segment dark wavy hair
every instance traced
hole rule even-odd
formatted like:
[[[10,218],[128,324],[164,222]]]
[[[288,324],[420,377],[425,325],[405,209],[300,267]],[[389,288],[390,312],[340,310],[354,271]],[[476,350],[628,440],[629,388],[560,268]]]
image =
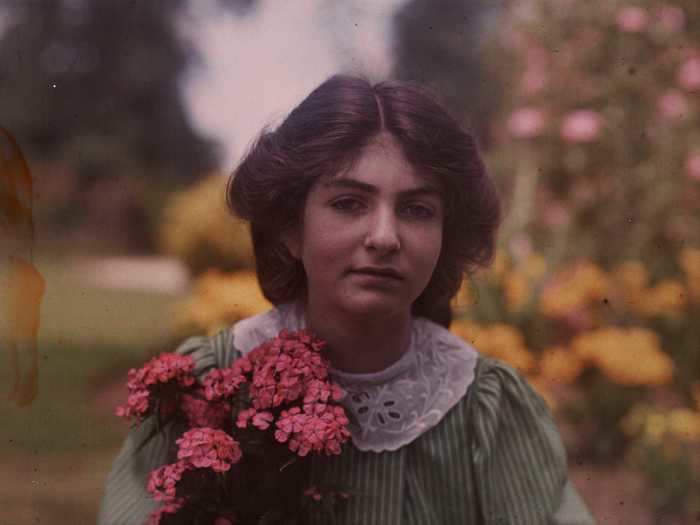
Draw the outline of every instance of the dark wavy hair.
[[[418,170],[435,174],[442,184],[445,215],[441,253],[431,280],[412,306],[412,312],[448,327],[451,321],[449,302],[457,292],[465,276],[490,263],[494,253],[495,237],[501,218],[500,198],[486,170],[473,137],[458,124],[427,90],[412,83],[388,80],[374,85],[364,78],[336,74],[324,82],[309,94],[275,130],[264,129],[229,179],[227,187],[227,203],[237,216],[250,222],[258,279],[265,297],[275,305],[303,298],[306,288],[306,276],[302,264],[290,254],[282,241],[282,234],[300,228],[307,195],[315,182],[322,176],[333,176],[348,168],[368,144],[382,132],[389,133],[394,138],[409,162]]]

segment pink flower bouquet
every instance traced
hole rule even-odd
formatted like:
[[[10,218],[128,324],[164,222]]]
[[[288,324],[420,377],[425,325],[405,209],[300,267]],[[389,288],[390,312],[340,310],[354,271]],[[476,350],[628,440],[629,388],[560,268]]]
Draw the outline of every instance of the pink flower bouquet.
[[[350,438],[348,417],[339,402],[345,393],[328,378],[328,362],[321,353],[325,343],[305,331],[293,332],[282,331],[277,337],[262,344],[227,368],[211,370],[199,384],[195,379],[193,359],[175,354],[161,354],[138,369],[130,370],[128,378],[128,396],[126,404],[117,408],[117,415],[141,423],[146,417],[157,417],[159,430],[170,424],[181,430],[171,457],[172,462],[152,471],[147,486],[149,493],[162,505],[150,516],[146,525],[199,524],[256,524],[263,523],[290,524],[300,523],[303,505],[316,503],[323,499],[331,503],[347,497],[345,493],[309,485],[309,461],[312,454],[340,454],[342,445]]]

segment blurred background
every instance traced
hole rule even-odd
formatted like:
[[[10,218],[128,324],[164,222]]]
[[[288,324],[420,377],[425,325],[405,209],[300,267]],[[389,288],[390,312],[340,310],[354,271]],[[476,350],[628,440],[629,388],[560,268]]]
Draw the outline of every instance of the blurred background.
[[[0,125],[17,139],[33,181],[34,265],[46,282],[38,334],[39,394],[27,407],[0,400],[0,524],[93,524],[107,470],[129,428],[112,414],[125,397],[126,371],[191,334],[212,332],[269,307],[255,283],[248,230],[228,215],[224,205],[225,179],[263,125],[276,123],[315,86],[337,71],[416,80],[431,86],[454,113],[477,136],[507,206],[493,268],[471,277],[455,300],[453,330],[483,352],[511,363],[530,379],[553,409],[567,444],[572,478],[601,524],[696,523],[700,518],[700,103],[700,4],[697,0],[576,2],[572,0],[401,0],[373,1],[171,0],[150,3],[113,0],[0,0]],[[12,367],[3,351],[0,378],[3,398],[12,389]]]

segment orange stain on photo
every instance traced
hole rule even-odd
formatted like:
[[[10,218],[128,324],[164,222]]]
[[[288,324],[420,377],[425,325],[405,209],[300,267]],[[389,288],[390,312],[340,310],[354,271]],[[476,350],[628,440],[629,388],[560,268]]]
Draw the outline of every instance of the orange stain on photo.
[[[45,280],[32,262],[34,227],[32,215],[32,177],[19,145],[8,131],[0,127],[0,347],[7,351],[14,381],[7,398],[19,406],[29,406],[38,394],[38,358],[37,339],[40,321],[40,309],[46,286]]]

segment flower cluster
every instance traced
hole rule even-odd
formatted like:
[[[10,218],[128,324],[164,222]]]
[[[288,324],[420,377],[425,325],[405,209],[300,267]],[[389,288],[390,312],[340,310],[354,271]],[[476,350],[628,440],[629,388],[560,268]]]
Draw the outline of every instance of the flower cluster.
[[[673,373],[673,362],[660,348],[658,337],[654,332],[640,328],[623,329],[617,328],[604,328],[580,334],[572,342],[571,347],[582,359],[595,365],[607,376],[616,383],[623,385],[641,385],[654,386],[666,384],[671,380]]]
[[[194,362],[191,357],[172,353],[164,353],[147,362],[144,366],[138,369],[131,369],[128,374],[127,386],[129,391],[126,405],[118,406],[116,412],[117,416],[139,421],[148,415],[153,407],[153,399],[161,395],[159,401],[165,402],[161,405],[171,409],[171,398],[162,398],[163,390],[169,386],[174,389],[193,386],[195,379],[193,374]]]
[[[506,362],[522,372],[527,372],[534,366],[535,362],[533,355],[525,344],[522,334],[516,327],[501,323],[484,326],[465,320],[456,320],[449,329],[456,335],[473,345],[483,354]]]
[[[279,406],[283,403],[293,402],[305,396],[304,403],[315,401],[311,392],[306,390],[317,380],[326,382],[328,377],[327,364],[320,354],[323,344],[318,341],[314,342],[309,334],[304,332],[291,334],[283,330],[279,337],[257,348],[247,356],[252,372],[251,398],[253,398],[253,405],[258,411]],[[333,391],[336,396],[336,400],[340,400],[341,393],[337,388]]]
[[[181,408],[187,419],[188,426],[193,427],[197,427],[224,428],[231,418],[231,407],[228,403],[222,402],[211,402],[206,399],[200,390],[191,394],[187,393],[182,395]]]
[[[241,459],[240,444],[225,432],[221,430],[205,427],[191,429],[183,434],[176,442],[178,446],[177,458],[183,462],[186,466],[196,468],[210,468],[217,472],[227,472],[233,464]]]
[[[325,343],[305,331],[294,332],[282,331],[277,337],[264,343],[236,361],[228,368],[211,370],[198,385],[193,377],[194,363],[191,358],[175,354],[163,354],[140,369],[129,371],[129,398],[126,405],[118,409],[118,415],[139,420],[153,413],[152,406],[168,406],[168,414],[186,425],[187,430],[175,441],[178,448],[173,462],[151,471],[147,487],[153,498],[162,504],[149,518],[148,524],[197,522],[210,523],[236,522],[238,516],[247,515],[246,506],[275,505],[279,499],[278,489],[268,489],[268,502],[255,501],[260,497],[254,485],[262,483],[273,487],[284,465],[313,453],[340,454],[342,445],[350,438],[346,413],[338,403],[344,394],[341,388],[330,381],[328,373],[329,364],[320,353]],[[252,491],[250,495],[236,493],[235,502],[230,499],[231,487]],[[261,464],[269,461],[268,472],[260,472]],[[260,482],[261,475],[271,481]],[[319,490],[313,489],[314,501]],[[244,460],[250,452],[251,461]]]
[[[346,427],[349,421],[342,407],[319,403],[305,404],[303,408],[293,407],[288,411],[282,411],[281,417],[276,422],[275,438],[282,443],[289,441],[289,448],[300,456],[304,456],[313,451],[329,454],[339,454],[343,443],[349,438],[349,433]]]
[[[180,501],[173,502],[167,503],[152,512],[147,521],[145,525],[159,525],[163,516],[176,513],[182,506],[182,502]]]
[[[331,404],[342,399],[344,394],[341,388],[328,380],[328,364],[320,353],[325,343],[314,339],[307,331],[291,333],[283,330],[277,338],[261,345],[236,362],[231,369],[217,371],[213,378],[204,380],[206,387],[212,391],[212,398],[216,399],[219,392],[228,392],[221,384],[236,385],[233,390],[242,382],[249,382],[251,407],[239,412],[236,425],[239,429],[247,428],[249,424],[260,430],[266,430],[274,424],[276,428],[275,437],[281,443],[289,443],[289,449],[303,457],[311,451],[338,454],[341,446],[350,436],[346,428],[349,422],[342,407]],[[290,406],[276,417],[272,411],[283,406]],[[222,377],[230,377],[227,382]]]
[[[176,488],[178,483],[181,479],[184,472],[189,468],[183,461],[171,464],[167,464],[152,471],[148,480],[147,489],[156,501],[163,502],[167,504],[171,504],[179,501],[181,503],[176,494]]]
[[[604,272],[591,262],[587,261],[581,261],[573,266],[553,276],[547,283],[540,298],[540,311],[546,316],[556,318],[566,317],[575,312],[580,310],[588,304],[602,301],[608,293],[609,282]]]
[[[633,408],[623,421],[622,426],[626,434],[630,436],[640,436],[647,441],[654,444],[659,444],[670,437],[687,443],[700,443],[700,410],[695,410],[688,408],[677,408],[670,410],[660,410],[650,405],[640,404]]]
[[[248,271],[223,272],[217,269],[208,269],[195,280],[192,296],[179,304],[176,312],[175,323],[183,333],[205,331],[211,334],[239,320],[268,310],[272,306],[263,295],[254,272]]]

